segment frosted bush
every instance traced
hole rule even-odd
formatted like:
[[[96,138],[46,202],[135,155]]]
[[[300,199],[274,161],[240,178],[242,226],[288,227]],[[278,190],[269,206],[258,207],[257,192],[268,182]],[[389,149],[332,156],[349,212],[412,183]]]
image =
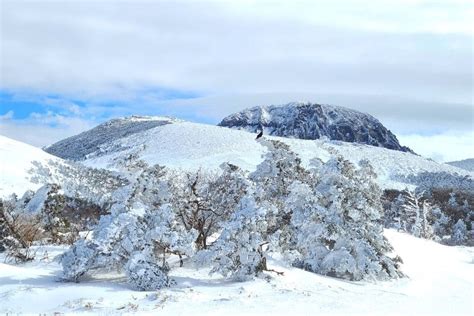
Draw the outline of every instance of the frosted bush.
[[[61,259],[61,263],[63,268],[63,279],[78,282],[79,278],[82,276],[94,266],[97,253],[96,249],[93,249],[91,244],[87,244],[85,240],[79,240],[66,252],[62,255]]]
[[[142,291],[150,291],[157,290],[170,285],[170,280],[168,276],[169,268],[161,266],[156,263],[156,258],[151,258],[141,253],[135,253],[129,260],[125,268],[128,282],[134,289]]]

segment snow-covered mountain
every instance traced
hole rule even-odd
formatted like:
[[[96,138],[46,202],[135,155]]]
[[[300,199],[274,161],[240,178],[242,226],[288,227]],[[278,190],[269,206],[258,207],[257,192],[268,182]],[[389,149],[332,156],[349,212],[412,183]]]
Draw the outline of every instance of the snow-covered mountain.
[[[155,127],[171,123],[178,120],[165,117],[135,116],[127,118],[119,118],[108,121],[80,134],[65,139],[45,148],[46,152],[65,159],[78,160],[82,160],[89,154],[98,150],[102,145],[133,134],[142,132]]]
[[[468,159],[457,161],[448,162],[445,164],[448,164],[462,169],[474,172],[474,158],[470,158]]]
[[[121,161],[131,155],[152,164],[159,164],[174,168],[193,170],[203,167],[216,170],[222,162],[229,162],[251,171],[263,160],[262,156],[267,149],[255,140],[255,135],[246,131],[232,129],[215,126],[168,119],[167,124],[163,124],[122,137],[115,137],[102,133],[96,133],[96,128],[82,134],[90,137],[82,137],[79,149],[86,148],[90,149],[97,144],[101,144],[93,151],[88,152],[87,157],[82,163],[91,167],[120,171]],[[397,188],[401,189],[413,183],[413,179],[408,179],[422,173],[442,173],[448,175],[458,175],[472,180],[474,173],[444,164],[440,164],[422,157],[405,152],[360,144],[336,141],[292,139],[282,137],[264,136],[269,138],[285,142],[301,157],[304,164],[308,165],[311,159],[317,157],[325,162],[334,150],[347,159],[356,163],[362,159],[368,159],[373,166],[378,175],[378,181],[384,188]],[[66,154],[58,153],[62,157],[66,156],[82,158],[83,150],[78,153],[70,150],[75,146],[75,137],[60,142],[63,148],[68,150]],[[125,126],[131,126],[135,122],[135,118],[121,119]],[[56,144],[50,147],[61,148]]]
[[[412,152],[410,148],[400,145],[395,135],[386,128],[373,116],[343,107],[317,104],[296,102],[278,106],[257,106],[231,115],[223,119],[218,125],[253,132],[263,129],[265,134],[269,135],[305,139],[318,139],[325,136],[332,140],[366,144],[406,152]]]
[[[33,161],[37,161],[47,165],[48,160],[61,161],[61,159],[51,155],[38,148],[0,135],[0,197],[4,197],[14,193],[20,196],[27,190],[37,190],[42,184],[32,183],[30,179],[32,175],[27,172],[34,167]]]

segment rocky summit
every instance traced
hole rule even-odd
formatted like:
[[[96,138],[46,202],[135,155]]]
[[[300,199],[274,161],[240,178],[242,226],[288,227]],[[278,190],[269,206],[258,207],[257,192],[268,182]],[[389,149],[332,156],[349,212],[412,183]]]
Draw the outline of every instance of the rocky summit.
[[[332,140],[366,144],[406,152],[414,153],[410,148],[400,145],[395,135],[371,115],[342,107],[312,103],[304,103],[300,102],[277,106],[259,106],[247,109],[224,118],[218,125],[220,126],[256,132],[263,129],[265,134],[269,135],[302,139],[316,139],[327,137]]]

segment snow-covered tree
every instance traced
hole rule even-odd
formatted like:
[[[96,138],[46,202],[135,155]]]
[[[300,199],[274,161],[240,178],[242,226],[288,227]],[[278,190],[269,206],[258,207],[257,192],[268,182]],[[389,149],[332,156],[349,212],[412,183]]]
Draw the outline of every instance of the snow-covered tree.
[[[307,176],[307,172],[301,165],[301,160],[296,153],[293,152],[288,145],[280,141],[261,139],[258,141],[267,148],[267,152],[264,156],[264,160],[258,165],[256,170],[250,175],[250,179],[257,183],[259,190],[256,194],[259,194],[261,199],[274,200],[288,195],[288,187],[296,180],[301,180]]]
[[[384,227],[389,228],[394,228],[399,231],[404,230],[402,226],[402,217],[404,210],[404,206],[406,203],[404,193],[400,193],[392,200],[386,198],[385,201],[383,220],[384,220]]]
[[[50,185],[43,205],[42,212],[42,217],[44,220],[44,228],[49,234],[53,243],[59,242],[63,241],[63,236],[68,233],[70,228],[71,224],[68,220],[64,215],[64,210],[66,202],[65,197],[60,191],[60,186],[56,184]]]
[[[455,192],[451,192],[450,195],[448,202],[448,205],[453,208],[457,208],[458,206],[458,204],[456,198]]]
[[[405,229],[412,234],[417,237],[428,238],[428,239],[433,237],[433,230],[428,220],[434,207],[426,200],[422,200],[422,193],[417,193],[410,191],[406,191],[406,204],[403,206],[404,210],[402,217],[402,224]]]
[[[451,239],[452,243],[457,244],[455,245],[460,245],[466,242],[468,238],[467,237],[467,229],[466,225],[462,219],[459,219],[453,227],[452,232]]]
[[[450,221],[450,219],[438,206],[431,211],[431,221],[434,223],[432,224],[433,234],[436,236],[440,239],[444,236],[448,234],[448,230]]]
[[[380,199],[380,190],[374,180],[375,174],[369,164],[365,161],[361,161],[357,170],[354,165],[340,157],[329,159],[322,167],[320,182],[313,188],[303,183],[294,183],[291,187],[292,191],[287,200],[287,208],[292,209],[291,225],[295,235],[295,246],[298,256],[294,264],[314,272],[332,276],[354,280],[359,280],[367,278],[382,279],[397,277],[402,275],[398,268],[397,258],[388,257],[393,248],[384,237],[381,221],[382,209]]]
[[[217,240],[212,244],[208,250],[202,251],[198,259],[203,263],[210,263],[212,268],[211,273],[219,273],[234,280],[241,281],[247,280],[259,275],[262,271],[268,271],[267,266],[267,257],[266,246],[268,243],[265,237],[267,229],[266,214],[267,216],[267,209],[258,205],[252,193],[249,193],[243,197]]]
[[[168,271],[167,256],[172,253],[180,255],[191,255],[194,251],[195,231],[186,229],[179,220],[177,212],[170,205],[170,192],[167,186],[168,181],[165,170],[158,165],[144,169],[130,185],[117,191],[115,195],[116,202],[111,209],[111,214],[102,216],[93,233],[92,239],[79,241],[67,252],[62,256],[63,274],[65,280],[78,281],[83,274],[95,269],[106,269],[117,268],[124,271],[133,287],[144,290],[157,289],[170,283],[167,276]]]
[[[219,166],[222,171],[219,176],[213,179],[209,184],[209,198],[212,209],[210,216],[215,218],[215,222],[219,224],[219,229],[222,229],[222,224],[228,220],[234,211],[241,199],[247,192],[248,187],[251,185],[245,172],[237,166],[229,163],[224,163]],[[213,234],[216,231],[212,231]]]
[[[198,233],[196,244],[199,250],[208,248],[208,239],[210,235],[222,229],[222,224],[226,222],[234,210],[240,199],[245,193],[249,182],[240,168],[231,164],[225,163],[221,165],[222,172],[218,175],[200,170],[196,172],[186,172],[183,174],[174,176],[170,179],[171,183],[172,199],[171,203],[178,213],[178,215],[186,229],[195,229]]]
[[[330,234],[329,231],[330,226],[324,222],[325,218],[329,217],[328,210],[319,204],[320,194],[316,192],[307,184],[296,181],[290,186],[290,193],[285,203],[285,210],[292,213],[291,218],[291,223],[287,229],[286,240],[279,235],[277,244],[279,249],[284,255],[290,263],[297,265],[303,264],[317,267],[320,261],[327,252],[326,246],[321,238],[322,235]],[[313,271],[318,271],[314,267]]]
[[[286,230],[290,221],[292,211],[288,212],[284,207],[285,201],[289,193],[289,188],[294,181],[307,181],[309,177],[308,171],[303,168],[301,164],[301,160],[296,153],[293,152],[288,145],[280,141],[261,139],[258,141],[267,148],[267,153],[263,156],[264,160],[259,164],[254,172],[249,175],[250,179],[256,184],[256,190],[255,195],[258,203],[270,203],[276,210],[276,212],[271,212],[267,215],[268,233],[274,239],[280,239],[279,244],[285,243],[284,240],[289,238],[288,233]]]

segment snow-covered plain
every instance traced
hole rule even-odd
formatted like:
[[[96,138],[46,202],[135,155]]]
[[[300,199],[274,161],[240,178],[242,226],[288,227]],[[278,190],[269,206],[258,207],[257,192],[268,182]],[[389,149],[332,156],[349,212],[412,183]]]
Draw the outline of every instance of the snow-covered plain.
[[[0,135],[0,197],[5,197],[13,193],[15,193],[20,196],[27,190],[36,190],[42,185],[30,182],[31,175],[27,171],[33,167],[32,161],[38,161],[46,165],[49,160],[56,160],[60,161],[61,159],[51,155],[38,148]]]
[[[177,285],[159,291],[149,292],[138,292],[131,289],[126,283],[122,275],[112,273],[96,275],[80,283],[58,283],[61,267],[53,258],[62,252],[64,248],[47,246],[37,248],[38,260],[22,265],[0,264],[0,313],[75,313],[110,314],[131,313],[171,315],[361,315],[474,315],[474,249],[467,247],[450,247],[387,229],[384,233],[404,261],[402,269],[408,277],[392,281],[372,283],[366,282],[351,282],[318,275],[298,269],[284,266],[277,260],[270,261],[270,267],[285,272],[283,276],[272,275],[267,279],[263,278],[245,282],[229,282],[217,276],[209,277],[207,269],[194,269],[188,261],[183,268],[175,267],[171,273]]]
[[[152,164],[159,164],[174,168],[190,169],[207,168],[217,168],[223,162],[230,162],[252,172],[263,159],[262,155],[267,149],[255,141],[255,134],[244,131],[209,125],[186,122],[174,122],[174,123],[156,127],[133,135],[106,143],[97,151],[89,156],[83,163],[92,167],[117,170],[117,161],[131,154]],[[288,144],[301,157],[303,164],[308,165],[310,160],[317,157],[325,161],[329,158],[331,149],[337,151],[347,159],[355,163],[362,159],[368,159],[377,172],[379,185],[385,188],[403,189],[409,185],[400,182],[399,177],[424,172],[444,172],[474,177],[474,173],[469,171],[445,164],[441,164],[413,154],[366,145],[334,141],[292,139],[288,138],[265,136],[270,139],[280,140]]]

